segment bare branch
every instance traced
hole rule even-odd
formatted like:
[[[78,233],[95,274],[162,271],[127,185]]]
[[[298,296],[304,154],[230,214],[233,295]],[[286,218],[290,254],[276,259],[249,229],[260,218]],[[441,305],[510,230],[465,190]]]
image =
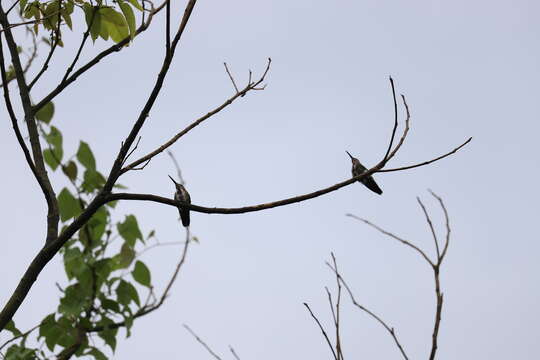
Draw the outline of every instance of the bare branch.
[[[177,174],[179,181],[179,183],[182,185],[186,185],[186,183],[182,175],[182,172],[180,167],[174,155],[171,151],[167,151],[167,153],[171,158],[176,169]]]
[[[200,343],[214,358],[218,360],[223,360],[203,341],[187,324],[183,324],[183,327]]]
[[[435,245],[438,260],[440,257],[440,253],[438,241],[434,227],[430,217],[424,205],[420,199],[421,198],[417,197],[417,201],[422,209],[429,227],[432,234]]]
[[[406,240],[403,239],[385,230],[365,219],[356,216],[352,214],[347,214],[345,215],[355,219],[361,221],[374,228],[380,232],[398,241],[407,246],[408,246],[416,251],[433,267],[436,265],[429,259],[429,258],[425,253],[425,252],[415,245]]]
[[[420,163],[412,165],[397,168],[387,169],[383,169],[376,171],[381,173],[386,172],[392,172],[405,170],[419,167],[427,165],[442,159],[449,156],[453,154],[469,143],[472,139],[472,137],[470,137],[463,143],[449,152],[436,158]]]
[[[314,314],[307,303],[303,303],[304,305],[308,310],[310,314],[320,329],[328,345],[331,350],[335,360],[339,360],[335,352],[326,332],[324,328],[318,319]]]
[[[440,205],[443,211],[445,218],[446,230],[446,234],[445,245],[444,245],[442,253],[440,257],[439,264],[442,263],[447,251],[450,239],[451,230],[450,225],[449,216],[447,210],[443,201],[441,197],[440,197],[432,191],[428,190],[439,202]]]
[[[388,158],[389,155],[392,148],[395,135],[398,125],[398,117],[397,102],[395,89],[394,82],[391,76],[390,75],[389,79],[391,86],[392,93],[393,97],[394,111],[394,125],[388,148],[383,158],[383,160]]]
[[[347,291],[351,300],[355,306],[369,315],[382,325],[389,333],[392,337],[396,345],[400,351],[405,360],[408,360],[408,357],[405,352],[395,333],[394,328],[386,324],[381,318],[371,311],[364,306],[357,302],[352,291],[344,279],[338,271],[338,270],[328,263],[327,264],[330,268],[336,275]]]
[[[240,360],[240,358],[235,351],[233,347],[229,345],[229,349],[232,354],[236,360]]]
[[[80,56],[88,38],[89,37],[91,28],[94,22],[95,16],[96,13],[99,8],[95,6],[92,12],[91,18],[86,31],[84,33],[82,38],[81,43],[71,64],[70,64],[66,70],[66,72],[60,83],[61,84],[65,83],[67,80],[69,75],[73,70]]]
[[[184,12],[181,22],[173,40],[171,46],[168,56],[165,56],[160,72],[156,80],[153,88],[137,119],[122,146],[118,154],[110,171],[105,184],[101,192],[107,193],[111,190],[115,182],[121,174],[122,164],[134,141],[145,122],[160,92],[174,56],[176,48],[183,34],[195,6],[197,0],[190,0],[186,6]]]
[[[134,168],[145,161],[157,155],[175,143],[179,139],[201,123],[218,113],[227,107],[240,97],[241,97],[250,91],[255,89],[256,86],[263,82],[269,70],[271,61],[269,57],[266,68],[262,76],[254,83],[249,83],[240,91],[228,99],[222,104],[196,120],[165,143],[153,151],[130,164],[121,170],[122,174]]]
[[[229,77],[237,94],[239,93],[239,90],[236,84],[234,79],[229,70],[226,62],[223,62],[224,66]],[[248,86],[252,84],[250,83],[252,82],[248,81]]]
[[[166,31],[165,29],[166,35],[166,52],[165,56],[170,56],[171,41],[170,40],[170,24],[171,20],[170,9],[170,0],[166,0]]]
[[[335,314],[334,318],[336,331],[336,352],[339,359],[343,360],[344,358],[342,350],[340,331],[340,312],[341,298],[342,288],[341,284],[339,280],[339,276],[336,275],[336,284],[338,291],[337,299],[335,307]],[[332,261],[337,273],[339,272],[337,265],[337,261],[335,256],[333,252],[331,252]],[[330,299],[331,301],[330,292],[329,294]]]

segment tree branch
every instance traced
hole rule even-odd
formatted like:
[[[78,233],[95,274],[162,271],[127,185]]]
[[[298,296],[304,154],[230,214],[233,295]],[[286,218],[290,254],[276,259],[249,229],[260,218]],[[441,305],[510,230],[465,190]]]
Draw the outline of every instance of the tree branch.
[[[4,34],[10,53],[19,89],[20,96],[24,113],[29,136],[35,170],[34,174],[44,194],[48,207],[46,244],[52,241],[57,237],[59,216],[58,207],[56,196],[49,179],[45,168],[39,136],[34,112],[31,103],[29,89],[26,82],[18,51],[18,47],[14,39],[10,28],[8,19],[0,2],[0,23],[5,31]]]
[[[336,275],[347,291],[352,302],[355,306],[369,315],[382,325],[386,329],[393,339],[400,352],[405,360],[408,360],[408,356],[406,354],[403,347],[399,341],[395,332],[394,328],[387,325],[385,321],[364,306],[357,302],[352,291],[344,279],[338,271],[338,270],[328,263],[327,264],[330,268]]]
[[[106,182],[103,188],[103,192],[106,193],[110,192],[115,182],[121,174],[121,168],[127,154],[136,137],[144,124],[160,92],[171,63],[174,56],[177,45],[185,29],[197,1],[198,0],[190,0],[186,6],[180,25],[172,42],[169,52],[164,58],[162,67],[152,91],[143,108],[140,113],[138,118],[124,142],[112,167]]]
[[[265,71],[257,81],[253,83],[249,82],[241,91],[237,91],[233,96],[228,99],[222,104],[196,120],[165,143],[156,149],[125,167],[121,170],[121,174],[133,169],[139,165],[151,159],[175,143],[179,139],[201,123],[218,113],[227,107],[240,97],[242,97],[247,93],[254,89],[263,82],[270,68],[271,60],[269,57]]]
[[[318,319],[314,314],[308,304],[304,302],[303,304],[307,309],[309,312],[311,316],[317,324],[323,335],[332,353],[335,360],[339,360],[335,352],[331,342],[324,328]]]

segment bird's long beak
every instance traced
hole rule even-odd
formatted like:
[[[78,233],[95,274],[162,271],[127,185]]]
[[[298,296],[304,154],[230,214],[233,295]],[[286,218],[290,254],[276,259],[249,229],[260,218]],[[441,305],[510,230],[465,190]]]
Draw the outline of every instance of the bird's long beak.
[[[172,180],[175,185],[179,185],[169,174],[168,177]]]
[[[346,152],[351,159],[352,160],[355,158],[347,151]]]

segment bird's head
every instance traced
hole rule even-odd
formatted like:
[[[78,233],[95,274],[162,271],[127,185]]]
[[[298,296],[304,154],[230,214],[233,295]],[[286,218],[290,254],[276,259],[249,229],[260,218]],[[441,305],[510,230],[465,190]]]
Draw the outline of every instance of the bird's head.
[[[355,162],[359,162],[359,160],[354,157],[347,151],[346,152],[351,159],[351,160],[354,165]]]
[[[168,176],[175,185],[176,189],[179,190],[181,189],[182,185],[178,183],[169,175]]]

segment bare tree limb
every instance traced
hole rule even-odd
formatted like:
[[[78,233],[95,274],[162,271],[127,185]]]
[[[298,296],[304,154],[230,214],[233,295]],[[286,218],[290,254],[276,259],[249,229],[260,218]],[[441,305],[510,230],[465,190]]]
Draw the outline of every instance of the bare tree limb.
[[[386,172],[392,172],[405,170],[419,167],[427,165],[442,159],[449,156],[453,154],[469,143],[472,139],[472,137],[470,137],[463,143],[449,152],[445,154],[430,160],[415,164],[407,166],[399,167],[400,168],[383,169],[376,171],[381,173]]]
[[[269,57],[266,68],[261,77],[254,83],[248,83],[241,91],[237,91],[233,96],[228,99],[222,104],[206,114],[197,119],[183,130],[178,133],[165,143],[153,151],[128,165],[121,170],[122,174],[134,168],[157,155],[172,145],[179,139],[201,123],[218,113],[227,107],[240,97],[241,97],[250,91],[255,89],[257,86],[263,82],[270,68],[271,60]]]
[[[437,257],[439,260],[440,256],[440,253],[438,241],[436,233],[433,224],[429,215],[424,205],[419,197],[416,197],[417,201],[419,204],[425,216],[428,225],[432,234],[432,235],[435,245]]]
[[[393,143],[397,129],[398,125],[398,117],[397,102],[395,89],[394,82],[391,76],[390,75],[389,79],[391,86],[392,93],[393,97],[394,111],[394,125],[388,148],[383,158],[383,159],[387,159],[389,155],[393,145]]]
[[[48,206],[46,243],[52,242],[57,237],[58,229],[59,216],[57,199],[53,188],[50,182],[45,166],[34,112],[32,108],[29,89],[24,76],[24,72],[18,51],[18,47],[13,37],[12,31],[9,27],[9,22],[0,1],[0,23],[5,31],[3,32],[7,43],[15,73],[22,105],[24,112],[24,116],[27,127],[35,170],[34,174],[43,192]],[[0,312],[0,329],[3,329],[1,318]]]
[[[385,230],[365,219],[356,216],[352,214],[346,214],[346,216],[348,216],[363,222],[379,231],[380,232],[402,243],[407,246],[408,246],[416,251],[433,267],[435,265],[426,254],[425,252],[415,245],[406,240],[403,239]]]
[[[304,305],[308,310],[311,316],[317,324],[323,335],[328,345],[332,352],[333,356],[335,360],[338,360],[338,358],[330,340],[324,328],[318,319],[314,314],[308,304],[304,302]]]
[[[338,270],[328,263],[326,263],[330,268],[336,275],[347,291],[352,302],[355,306],[369,315],[382,325],[389,333],[393,339],[400,352],[405,360],[408,360],[408,357],[405,352],[402,345],[399,341],[395,332],[394,328],[387,325],[385,321],[383,320],[377,315],[368,309],[364,306],[357,302],[352,291],[344,279],[338,271]]]

